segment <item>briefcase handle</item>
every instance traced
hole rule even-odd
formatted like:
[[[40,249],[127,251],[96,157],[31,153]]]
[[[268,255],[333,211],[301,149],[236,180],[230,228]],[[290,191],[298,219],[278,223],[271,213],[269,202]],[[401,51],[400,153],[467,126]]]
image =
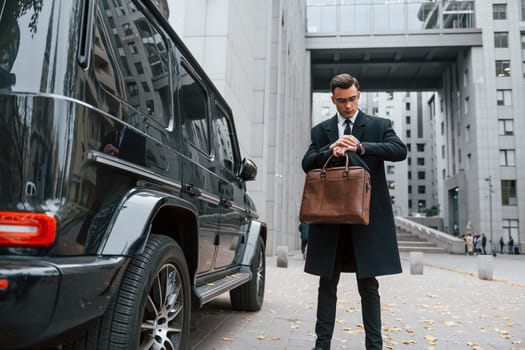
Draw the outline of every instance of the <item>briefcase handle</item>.
[[[322,176],[326,174],[326,168],[332,158],[333,158],[333,154],[331,154],[325,162],[321,170],[321,171],[320,175]],[[345,175],[348,173],[350,162],[348,153],[345,153],[345,158],[346,158],[344,174]]]

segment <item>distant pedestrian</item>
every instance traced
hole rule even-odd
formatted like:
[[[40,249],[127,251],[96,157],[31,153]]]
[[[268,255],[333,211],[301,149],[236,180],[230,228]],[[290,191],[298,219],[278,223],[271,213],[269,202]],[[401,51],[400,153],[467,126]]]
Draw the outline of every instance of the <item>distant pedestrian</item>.
[[[482,253],[484,255],[488,254],[486,252],[486,250],[487,238],[485,234],[486,233],[482,233],[481,237]]]
[[[509,239],[508,244],[509,254],[513,254],[513,250],[514,240],[512,236],[512,235],[509,234]]]
[[[472,234],[468,233],[465,239],[467,247],[467,251],[469,255],[473,255],[474,250],[474,246]]]
[[[503,254],[503,249],[505,244],[504,241],[503,236],[501,236],[499,241],[500,249],[500,254]]]
[[[308,224],[301,223],[299,226],[299,229],[301,241],[301,250],[304,260],[306,257],[306,252],[308,240],[308,234],[309,229]]]

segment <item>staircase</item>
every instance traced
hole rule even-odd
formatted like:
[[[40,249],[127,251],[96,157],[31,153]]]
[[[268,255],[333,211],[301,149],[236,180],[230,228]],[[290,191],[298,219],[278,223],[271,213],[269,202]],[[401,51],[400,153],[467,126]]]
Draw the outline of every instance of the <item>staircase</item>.
[[[446,249],[440,247],[435,243],[425,240],[421,238],[417,235],[410,232],[398,226],[397,228],[396,226],[397,232],[398,247],[400,252],[411,252],[434,253],[447,253]]]

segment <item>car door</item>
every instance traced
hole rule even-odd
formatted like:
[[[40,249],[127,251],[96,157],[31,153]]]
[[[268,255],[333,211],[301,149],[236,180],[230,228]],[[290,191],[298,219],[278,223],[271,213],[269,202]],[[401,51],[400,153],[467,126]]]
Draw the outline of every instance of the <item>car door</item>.
[[[200,274],[212,271],[216,248],[220,198],[219,199],[220,185],[219,178],[215,171],[215,163],[211,151],[210,115],[209,94],[194,72],[183,62],[180,73],[178,93],[179,108],[182,116],[182,147],[183,152],[182,189],[182,196],[193,203],[198,210],[199,222],[199,259],[197,273]]]
[[[239,168],[239,154],[236,136],[234,132],[233,123],[233,119],[226,108],[217,103],[214,110],[213,127],[215,155],[219,164],[220,188],[220,194],[221,198],[220,207],[220,218],[219,222],[217,254],[215,261],[215,269],[225,268],[235,263],[235,258],[244,235],[245,208],[244,203],[244,186],[236,174]]]

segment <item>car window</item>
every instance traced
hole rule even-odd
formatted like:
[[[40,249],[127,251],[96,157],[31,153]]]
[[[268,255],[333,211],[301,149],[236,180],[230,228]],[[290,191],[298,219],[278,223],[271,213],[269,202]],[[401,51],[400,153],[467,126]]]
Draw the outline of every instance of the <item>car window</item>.
[[[217,156],[221,161],[224,168],[234,173],[237,168],[237,159],[235,149],[233,127],[225,112],[218,106],[216,106],[216,117],[213,122],[214,128],[214,133],[216,136],[216,140]]]
[[[123,100],[165,127],[169,125],[170,113],[169,58],[167,46],[163,37],[157,28],[150,23],[147,17],[128,2],[123,2],[121,6],[111,6],[107,9],[98,8],[95,26],[95,32],[94,67],[97,80],[107,91]]]
[[[209,120],[209,116],[207,103],[208,99],[205,91],[201,84],[192,76],[184,66],[181,66],[180,81],[179,104],[181,110],[183,125],[183,135],[191,144],[205,154],[210,155]]]

